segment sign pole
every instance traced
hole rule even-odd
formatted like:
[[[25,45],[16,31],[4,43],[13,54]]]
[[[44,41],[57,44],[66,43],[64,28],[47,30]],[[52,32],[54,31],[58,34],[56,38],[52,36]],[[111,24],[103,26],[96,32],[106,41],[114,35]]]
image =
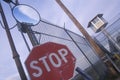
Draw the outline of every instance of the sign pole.
[[[71,13],[64,5],[60,0],[56,0],[56,1],[59,5],[64,11],[73,22],[76,26],[81,32],[85,37],[93,48],[96,53],[101,57],[105,56],[104,55],[104,53],[100,48],[91,37],[87,32],[78,21]]]

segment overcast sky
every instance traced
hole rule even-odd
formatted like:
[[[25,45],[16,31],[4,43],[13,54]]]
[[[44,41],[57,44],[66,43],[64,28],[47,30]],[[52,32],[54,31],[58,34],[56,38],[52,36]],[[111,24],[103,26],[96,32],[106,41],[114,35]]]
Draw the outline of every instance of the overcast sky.
[[[95,34],[89,29],[87,29],[88,22],[95,16],[98,14],[102,13],[104,18],[108,21],[110,20],[119,13],[120,13],[120,9],[119,4],[120,6],[120,0],[62,0],[62,1],[72,13],[77,19],[84,27],[89,33],[91,35]],[[64,26],[64,22],[66,24],[66,28],[75,32],[79,34],[81,34],[79,31],[67,16],[59,6],[56,2],[55,0],[20,0],[18,1],[22,4],[26,4],[31,6],[35,8],[40,14],[41,18],[45,19],[50,22],[58,25],[62,27]],[[12,58],[11,50],[9,45],[8,40],[5,33],[4,29],[0,26],[0,33],[1,31],[0,38],[0,52],[1,50],[0,57],[1,55],[0,62],[0,80],[19,80],[18,77],[18,73],[13,59]],[[21,60],[23,65],[24,65],[24,62],[29,53],[22,38],[20,34],[20,32],[18,32],[17,28],[11,30],[12,35],[18,52],[20,55]],[[13,17],[8,4],[7,4],[1,0],[0,0],[1,2],[7,18],[8,24],[9,22],[9,27],[11,27],[15,25],[16,23]],[[1,18],[0,20],[2,20]]]

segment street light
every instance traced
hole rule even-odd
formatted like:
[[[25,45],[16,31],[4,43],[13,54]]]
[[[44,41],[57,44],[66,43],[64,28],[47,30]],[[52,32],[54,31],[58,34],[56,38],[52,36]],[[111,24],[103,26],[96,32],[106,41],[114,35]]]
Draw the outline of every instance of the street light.
[[[19,57],[20,57],[15,47],[13,39],[9,30],[9,26],[6,19],[4,12],[2,8],[1,3],[0,4],[0,11],[3,22],[7,36],[9,41],[12,52],[13,58],[14,59],[19,73],[22,80],[27,80],[27,78],[24,71]]]
[[[33,26],[37,25],[40,21],[40,16],[37,10],[30,6],[23,4],[25,5],[22,4],[20,4],[16,6],[12,9],[13,16],[16,20],[17,21],[20,23],[23,23],[28,25],[29,26]]]
[[[35,36],[32,32],[31,26],[37,25],[40,21],[40,16],[38,12],[33,8],[29,6],[25,5],[21,5],[17,2],[19,1],[17,0],[14,2],[11,0],[2,0],[5,1],[7,3],[12,3],[16,6],[12,9],[13,11],[12,10],[13,14],[13,15],[17,22],[19,28],[22,28],[20,29],[24,28],[25,29],[24,33],[25,31],[28,35],[30,39],[33,46],[38,45],[38,43]],[[13,58],[14,59],[19,73],[21,78],[21,80],[27,80],[27,78],[23,69],[23,67],[19,58],[19,55],[15,47],[11,34],[9,30],[9,26],[6,19],[4,12],[2,8],[1,3],[0,4],[0,10],[2,18],[5,28],[6,33],[11,47],[13,54],[12,52]],[[23,12],[22,9],[26,9],[30,11],[32,12],[27,13]],[[29,14],[33,13],[31,14],[35,16],[33,17]]]
[[[18,25],[18,26],[23,33],[27,33],[28,36],[33,46],[35,46],[39,44],[37,39],[36,39],[35,35],[32,30],[31,27],[32,25],[34,27],[36,25],[40,22],[40,16],[37,10],[36,11],[33,7],[26,5],[21,4],[23,5],[18,4],[20,5],[15,6],[12,10],[13,16],[20,25]]]

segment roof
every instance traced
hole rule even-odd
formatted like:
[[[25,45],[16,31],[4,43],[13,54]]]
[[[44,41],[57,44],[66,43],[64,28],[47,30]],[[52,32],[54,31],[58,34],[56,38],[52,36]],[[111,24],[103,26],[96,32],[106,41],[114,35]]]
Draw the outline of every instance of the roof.
[[[87,27],[89,28],[91,24],[92,21],[97,17],[102,17],[104,15],[102,14],[98,14],[91,20],[89,21],[91,22],[89,22]]]

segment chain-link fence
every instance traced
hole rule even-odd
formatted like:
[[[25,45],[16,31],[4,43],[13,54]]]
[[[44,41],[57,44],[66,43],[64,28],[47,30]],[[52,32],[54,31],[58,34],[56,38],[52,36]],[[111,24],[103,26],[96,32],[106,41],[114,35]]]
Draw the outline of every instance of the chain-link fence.
[[[86,39],[83,37],[66,29],[50,23],[45,21],[41,20],[39,24],[36,26],[32,27],[32,29],[36,37],[38,42],[40,43],[38,44],[42,44],[48,42],[53,42],[63,44],[67,46],[71,51],[76,58],[76,64],[75,68],[78,67],[82,70],[84,71],[91,76],[94,80],[98,80],[99,78],[105,74],[106,68],[102,62],[99,58],[97,54],[95,53],[94,52],[91,47],[88,43]],[[80,76],[75,70],[74,72],[74,76],[73,80],[80,80],[79,78]],[[98,66],[101,65],[100,67]]]

